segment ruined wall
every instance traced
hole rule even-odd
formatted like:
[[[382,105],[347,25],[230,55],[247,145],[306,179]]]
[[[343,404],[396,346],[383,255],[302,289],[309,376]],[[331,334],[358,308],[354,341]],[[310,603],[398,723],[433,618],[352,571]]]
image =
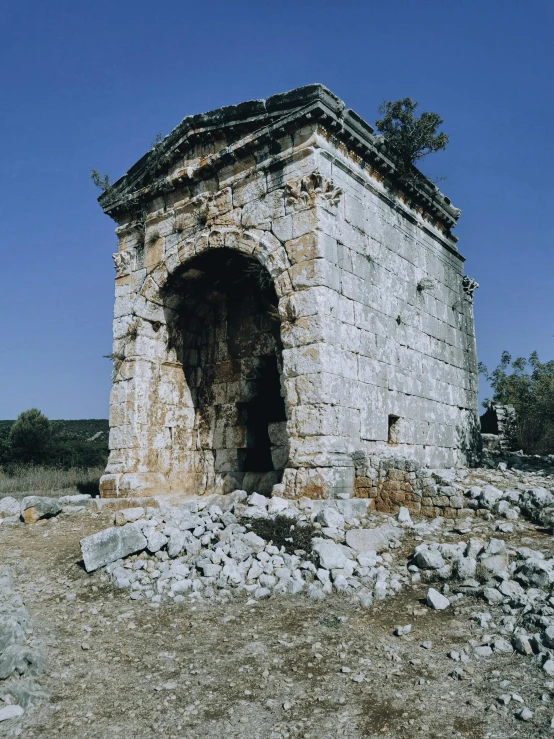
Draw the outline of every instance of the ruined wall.
[[[394,456],[372,455],[361,452],[354,455],[354,462],[356,470],[355,498],[369,498],[370,508],[387,513],[396,513],[402,505],[414,513],[429,517],[462,518],[474,515],[474,510],[464,507],[465,501],[459,490],[445,482],[440,472],[436,473],[425,467],[415,460]]]
[[[226,492],[241,486],[270,492],[272,485],[280,481],[289,456],[290,438],[284,429],[292,404],[281,381],[283,373],[282,341],[286,341],[287,321],[281,321],[282,298],[301,287],[302,278],[289,258],[289,248],[315,227],[315,195],[307,198],[301,213],[287,204],[287,187],[314,168],[311,147],[301,148],[298,155],[277,163],[269,156],[264,168],[253,158],[219,171],[218,177],[172,193],[171,203],[152,201],[143,224],[123,223],[118,230],[120,251],[115,257],[117,271],[114,322],[114,382],[111,398],[111,452],[107,472],[102,481],[103,496],[160,492],[203,493],[207,490]],[[203,285],[203,298],[184,310],[198,266],[197,259],[219,250],[249,259],[254,276],[234,306],[234,320],[229,320],[229,286]],[[253,458],[257,449],[247,415],[258,373],[277,374],[281,404],[266,419],[272,470],[260,470]],[[248,304],[264,291],[254,284],[261,276],[255,265],[261,268],[275,296],[274,304],[261,312]],[[221,141],[195,151],[187,163],[218,152]],[[297,145],[306,140],[306,132],[296,134]],[[285,151],[293,146],[292,137],[282,143]],[[289,229],[291,238],[287,240],[281,229]]]
[[[229,159],[227,139],[198,144],[171,165],[164,194],[151,199],[142,218],[119,214],[114,341],[114,382],[111,398],[110,464],[102,481],[102,495],[225,492],[238,486],[272,488],[287,496],[326,497],[364,495],[354,459],[361,453],[390,457],[391,451],[424,466],[445,467],[466,463],[475,447],[477,379],[471,296],[475,285],[463,277],[463,261],[456,251],[454,238],[438,222],[388,186],[378,172],[316,122],[267,138],[253,136],[244,152]],[[241,293],[206,259],[215,252],[248,260],[249,270],[265,276],[274,297],[261,308],[263,290],[251,280]],[[248,406],[260,394],[259,371],[270,365],[279,390],[280,411],[266,416]],[[194,177],[194,171],[209,160],[210,176]]]
[[[517,427],[517,419],[515,409],[513,405],[501,405],[490,403],[486,412],[480,416],[480,422],[484,449],[493,450],[505,452],[512,451],[518,448]]]
[[[360,449],[389,455],[393,446],[396,453],[432,467],[448,467],[471,462],[478,434],[477,415],[477,372],[472,303],[474,285],[463,279],[463,261],[441,231],[407,207],[391,208],[390,195],[383,183],[320,134],[316,168],[342,192],[335,211],[320,207],[311,255],[302,254],[303,290],[290,296],[288,307],[303,329],[290,328],[287,347],[303,345],[301,365],[290,365],[291,378],[286,382],[296,402],[290,419],[295,435],[311,437],[311,449],[348,480],[350,454]]]

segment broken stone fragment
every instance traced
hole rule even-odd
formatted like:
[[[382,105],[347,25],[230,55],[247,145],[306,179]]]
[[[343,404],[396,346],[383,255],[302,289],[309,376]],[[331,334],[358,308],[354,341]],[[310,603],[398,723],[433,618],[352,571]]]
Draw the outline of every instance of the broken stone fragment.
[[[399,509],[397,516],[398,523],[411,524],[412,522],[409,509],[403,506],[402,505]]]
[[[411,624],[407,624],[407,625],[395,627],[394,634],[394,635],[399,636],[404,636],[410,633],[412,628]]]
[[[143,507],[138,506],[136,507],[131,507],[123,509],[116,511],[114,518],[115,524],[118,526],[122,526],[128,523],[132,523],[140,519],[144,516],[145,512]]]
[[[8,705],[0,709],[0,722],[22,716],[24,714],[24,710],[21,706],[17,705]]]
[[[143,550],[147,547],[147,540],[142,531],[141,523],[137,522],[127,524],[121,527],[112,527],[82,539],[80,544],[86,571],[90,572],[124,557]]]
[[[503,595],[508,598],[516,600],[520,599],[524,594],[524,590],[519,583],[513,580],[503,580],[498,589]]]
[[[543,671],[548,675],[552,677],[553,675],[554,677],[554,660],[550,659],[546,660],[542,667]]]
[[[273,496],[273,497],[269,499],[268,506],[268,514],[275,514],[280,513],[291,506],[291,502],[283,498],[277,496]]]
[[[59,497],[58,502],[62,505],[71,505],[85,502],[93,499],[90,494],[76,494],[74,495],[70,495]]]
[[[437,570],[443,567],[445,563],[444,559],[438,550],[430,550],[425,547],[418,551],[416,547],[416,553],[413,560],[414,564],[421,569],[430,569]]]
[[[340,545],[325,541],[317,541],[312,544],[312,549],[318,553],[321,567],[327,570],[336,569],[344,569],[347,559],[343,549]]]
[[[15,516],[19,516],[21,508],[20,502],[16,499],[12,497],[8,496],[0,499],[0,519]]]
[[[548,588],[554,581],[554,572],[551,565],[543,560],[534,557],[529,559],[517,570],[516,575],[520,581],[529,586],[543,589]]]
[[[522,634],[514,635],[512,642],[515,650],[519,653],[523,655],[530,656],[534,653],[529,639],[526,635]]]
[[[516,716],[521,720],[527,722],[525,721],[530,721],[533,717],[533,713],[530,709],[526,708],[524,708],[516,712]]]
[[[168,542],[168,538],[162,533],[156,530],[147,533],[147,548],[150,553],[155,553],[162,549]]]
[[[346,532],[346,544],[357,552],[367,552],[371,551],[380,552],[388,549],[391,541],[399,538],[402,534],[402,530],[387,525],[383,525],[372,529],[352,529]]]
[[[440,592],[433,588],[429,588],[426,597],[426,602],[429,607],[435,610],[443,610],[449,607],[450,601],[444,596]]]
[[[491,605],[497,605],[503,601],[504,597],[500,591],[494,588],[487,587],[483,589],[483,596],[487,601]]]
[[[29,524],[34,523],[39,520],[57,515],[62,509],[58,499],[40,496],[29,496],[24,498],[21,503],[22,516],[25,522]]]
[[[329,506],[325,506],[317,515],[315,520],[323,526],[336,529],[343,529],[345,524],[344,518],[339,511]]]

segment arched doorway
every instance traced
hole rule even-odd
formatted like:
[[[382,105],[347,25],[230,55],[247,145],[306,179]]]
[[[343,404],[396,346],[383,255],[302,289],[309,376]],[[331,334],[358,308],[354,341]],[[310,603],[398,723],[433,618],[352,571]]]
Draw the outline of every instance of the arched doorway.
[[[281,380],[282,367],[280,325],[275,288],[268,272],[257,260],[226,248],[208,250],[190,260],[166,283],[164,302],[172,315],[168,323],[170,344],[176,351],[182,366],[195,410],[194,428],[191,437],[192,452],[200,454],[203,466],[213,466],[213,473],[224,493],[239,488],[269,495],[274,484],[280,482],[288,457],[286,441],[286,415]]]

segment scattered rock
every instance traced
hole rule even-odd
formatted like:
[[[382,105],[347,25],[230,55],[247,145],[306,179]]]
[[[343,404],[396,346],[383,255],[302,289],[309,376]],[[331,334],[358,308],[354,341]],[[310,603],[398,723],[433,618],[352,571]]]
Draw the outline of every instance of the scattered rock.
[[[21,706],[17,705],[7,705],[0,709],[0,722],[19,717],[24,714],[24,710]]]
[[[450,606],[450,602],[447,598],[434,588],[429,588],[426,597],[426,602],[429,607],[435,610],[444,610]]]
[[[437,570],[443,567],[445,564],[444,558],[438,550],[431,550],[427,548],[427,545],[422,545],[416,548],[416,552],[413,559],[414,564],[421,569],[430,569]]]
[[[533,713],[530,709],[526,708],[522,708],[522,709],[517,712],[516,711],[516,716],[521,720],[526,722],[531,720],[533,717]]]
[[[395,627],[394,634],[397,636],[402,636],[406,635],[410,633],[412,628],[411,624],[407,624],[409,625],[399,626]]]

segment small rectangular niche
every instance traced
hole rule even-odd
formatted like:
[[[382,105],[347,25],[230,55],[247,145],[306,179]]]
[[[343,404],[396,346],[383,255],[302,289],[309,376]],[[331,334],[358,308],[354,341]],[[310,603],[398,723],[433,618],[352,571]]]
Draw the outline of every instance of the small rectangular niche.
[[[400,416],[390,414],[388,417],[388,444],[398,444],[398,438],[400,422]]]

